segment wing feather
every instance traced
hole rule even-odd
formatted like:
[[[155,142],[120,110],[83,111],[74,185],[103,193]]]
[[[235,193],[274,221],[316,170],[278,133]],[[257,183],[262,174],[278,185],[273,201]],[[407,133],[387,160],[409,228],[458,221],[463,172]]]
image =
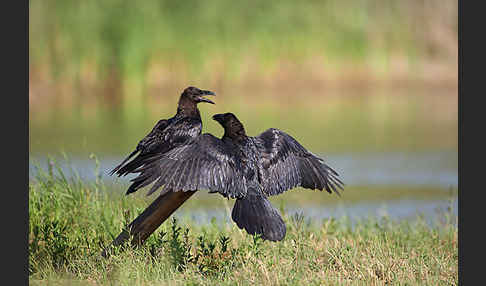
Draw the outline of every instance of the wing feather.
[[[288,134],[280,130],[274,128],[270,128],[254,138],[258,150],[260,154],[262,170],[261,171],[263,185],[265,192],[269,195],[276,195],[299,186],[303,188],[325,190],[330,193],[335,192],[339,195],[338,189],[343,190],[344,185],[338,177],[338,173],[330,167],[324,163],[324,160],[305,149],[300,143]]]
[[[151,162],[160,155],[184,143],[201,134],[202,124],[199,120],[191,118],[177,118],[173,118],[160,120],[146,136],[141,140],[139,142],[135,150],[128,155],[123,161],[110,172],[110,175],[115,174],[119,176],[124,176],[135,171],[141,171],[140,168]],[[130,161],[128,160],[137,154],[138,154],[135,158]]]
[[[156,180],[154,184],[147,194],[148,196],[163,185],[163,193],[167,190],[178,191],[192,191],[200,189],[206,189],[212,192],[218,192],[227,197],[236,198],[240,197],[246,193],[246,182],[241,171],[241,164],[240,159],[234,151],[231,146],[227,145],[221,140],[210,134],[203,134],[193,139],[186,144],[178,146],[163,154],[161,154],[150,163],[141,168],[134,170],[133,173],[140,173],[134,180],[134,184],[138,184],[133,187],[135,192],[141,186],[145,186]]]

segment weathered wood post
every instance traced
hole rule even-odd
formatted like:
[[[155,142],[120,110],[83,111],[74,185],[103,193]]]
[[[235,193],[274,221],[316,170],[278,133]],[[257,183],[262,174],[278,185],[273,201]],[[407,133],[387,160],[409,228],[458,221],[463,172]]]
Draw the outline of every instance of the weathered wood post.
[[[165,220],[188,199],[196,192],[194,191],[180,191],[176,192],[169,192],[160,196],[153,202],[133,221],[128,225],[128,229],[124,229],[107,248],[103,249],[102,256],[107,257],[110,251],[113,246],[118,246],[126,242],[131,237],[133,237],[131,244],[134,245],[141,245]]]

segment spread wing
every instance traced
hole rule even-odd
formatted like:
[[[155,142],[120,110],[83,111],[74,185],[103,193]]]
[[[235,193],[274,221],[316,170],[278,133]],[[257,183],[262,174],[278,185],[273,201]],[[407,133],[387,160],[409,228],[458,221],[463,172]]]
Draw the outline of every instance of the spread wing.
[[[226,143],[210,134],[204,134],[195,138],[186,144],[178,146],[164,154],[158,155],[142,167],[136,169],[131,173],[140,173],[136,178],[132,179],[132,184],[128,190],[127,194],[155,182],[147,194],[150,195],[160,187],[164,186],[163,193],[170,191],[192,191],[200,189],[207,189],[211,192],[218,192],[226,197],[237,198],[244,196],[246,193],[246,182],[242,174],[242,163],[233,146]]]
[[[154,127],[142,140],[140,140],[135,150],[129,155],[116,167],[110,172],[110,176],[115,173],[119,176],[124,176],[147,163],[151,161],[155,155],[164,153],[176,146],[185,142],[197,136],[201,133],[202,123],[194,119],[185,118],[180,120],[169,119],[169,120],[164,119],[159,121]],[[138,153],[138,155],[131,161],[127,163],[128,160]]]
[[[286,133],[277,129],[271,128],[254,138],[260,153],[263,170],[260,171],[265,192],[269,195],[276,195],[299,186],[309,189],[314,189],[325,190],[330,193],[335,192],[339,195],[338,189],[343,190],[343,183],[338,177],[339,175],[330,167],[324,163],[324,160],[311,153],[292,137]]]

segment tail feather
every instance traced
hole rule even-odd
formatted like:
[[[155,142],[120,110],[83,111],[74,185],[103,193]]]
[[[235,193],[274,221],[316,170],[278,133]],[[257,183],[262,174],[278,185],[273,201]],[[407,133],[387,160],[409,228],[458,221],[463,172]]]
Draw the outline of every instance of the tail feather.
[[[286,231],[286,227],[284,222],[277,209],[274,208],[266,197],[260,194],[256,194],[248,193],[247,196],[241,199],[237,199],[232,211],[232,219],[237,224],[240,229],[245,229],[250,234],[261,234],[264,239],[272,241],[280,241],[285,237]]]

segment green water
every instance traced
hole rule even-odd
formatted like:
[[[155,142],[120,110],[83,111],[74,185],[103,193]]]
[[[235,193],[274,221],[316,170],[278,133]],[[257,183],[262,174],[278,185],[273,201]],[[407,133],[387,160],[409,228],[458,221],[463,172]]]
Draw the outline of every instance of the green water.
[[[262,89],[248,93],[233,91],[217,92],[216,105],[200,105],[204,130],[220,137],[223,133],[221,127],[210,118],[214,113],[233,112],[242,120],[249,135],[256,135],[270,127],[279,128],[289,133],[311,151],[324,157],[341,175],[346,185],[342,197],[321,192],[297,189],[271,199],[274,205],[300,211],[313,210],[310,217],[337,212],[339,206],[343,211],[360,216],[375,212],[384,205],[390,206],[388,212],[394,217],[411,216],[423,212],[428,217],[435,217],[435,209],[443,208],[449,199],[457,199],[457,91],[445,88],[423,89],[409,89],[327,92],[323,94],[307,90],[284,94]],[[151,128],[158,119],[171,117],[175,111],[177,96],[167,96],[151,104],[142,113],[127,113],[97,105],[62,112],[40,113],[31,113],[29,124],[30,160],[37,160],[41,167],[46,167],[46,155],[58,156],[63,152],[70,158],[73,166],[87,181],[94,180],[97,171],[106,181],[108,190],[117,194],[123,194],[129,186],[129,178],[114,178],[106,175],[124,157]],[[192,214],[197,209],[211,216],[216,212],[219,216],[233,204],[219,196],[202,191],[177,214],[183,214],[184,209]],[[100,161],[99,169],[89,157],[93,152]],[[136,193],[135,197],[145,197],[146,189]],[[30,169],[30,175],[35,174],[35,169]],[[146,198],[147,204],[155,198]]]
[[[355,96],[350,92],[314,94],[310,90],[288,95],[276,94],[263,90],[246,94],[242,92],[228,92],[215,97],[216,105],[200,105],[203,122],[203,132],[209,132],[217,136],[222,136],[222,128],[210,118],[214,113],[234,112],[244,124],[248,134],[254,136],[271,127],[278,128],[292,135],[307,148],[317,153],[325,154],[358,152],[419,151],[457,151],[457,94],[455,90],[444,89],[394,90],[373,91],[370,96]],[[138,114],[125,114],[116,109],[108,108],[98,105],[76,110],[54,111],[48,114],[30,113],[29,128],[29,153],[34,154],[50,154],[62,151],[72,155],[90,154],[118,156],[128,153],[151,129],[158,119],[171,117],[175,113],[177,94],[167,100],[162,99],[153,104],[149,104],[145,110]]]

